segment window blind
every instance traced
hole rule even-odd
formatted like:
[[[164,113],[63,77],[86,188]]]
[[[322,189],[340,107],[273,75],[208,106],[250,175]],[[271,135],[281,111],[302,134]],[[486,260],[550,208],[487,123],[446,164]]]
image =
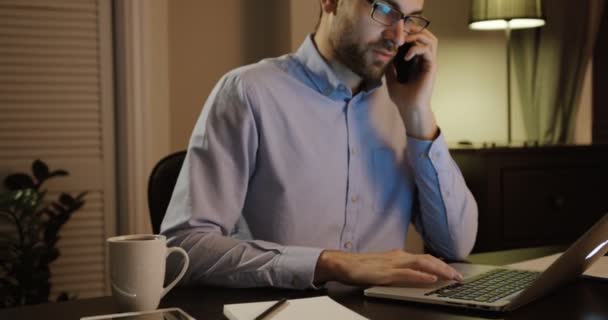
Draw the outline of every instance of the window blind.
[[[61,255],[51,266],[52,299],[64,290],[81,298],[105,295],[108,291],[106,269],[105,238],[115,233],[114,105],[112,72],[111,5],[110,0],[0,0],[0,177],[13,172],[29,172],[33,160],[42,159],[53,169],[65,169],[70,172],[70,177],[53,179],[45,188],[49,191],[46,199],[56,199],[61,192],[68,192],[74,195],[87,190],[85,206],[74,214],[61,231],[58,245]]]

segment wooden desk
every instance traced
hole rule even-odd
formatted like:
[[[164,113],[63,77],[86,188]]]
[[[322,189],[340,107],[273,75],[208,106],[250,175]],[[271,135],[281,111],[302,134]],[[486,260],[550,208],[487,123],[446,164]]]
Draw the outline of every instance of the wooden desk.
[[[260,289],[231,289],[204,287],[180,288],[174,289],[161,303],[161,307],[180,307],[198,320],[213,319],[225,319],[222,314],[222,306],[227,303],[239,303],[278,299],[283,297],[298,298],[327,294],[341,304],[371,319],[389,320],[394,319],[448,319],[452,320],[479,319],[608,319],[608,304],[605,299],[608,295],[608,281],[580,279],[578,281],[512,313],[492,313],[472,311],[363,297],[362,289],[349,287],[333,287],[326,291],[301,291],[266,288]],[[58,319],[75,320],[85,316],[116,312],[116,306],[111,297],[101,297],[67,302],[0,310],[0,319]],[[511,263],[556,252],[561,248],[544,248],[542,249],[528,249],[473,255],[470,259],[476,262],[493,262]]]

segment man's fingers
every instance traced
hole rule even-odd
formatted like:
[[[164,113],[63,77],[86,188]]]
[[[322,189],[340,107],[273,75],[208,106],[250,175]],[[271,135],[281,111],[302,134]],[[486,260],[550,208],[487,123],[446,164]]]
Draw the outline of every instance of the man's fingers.
[[[406,57],[408,60],[415,55],[424,55],[427,60],[432,60],[436,56],[436,52],[438,41],[436,37],[426,29],[423,32],[406,36],[405,42],[416,44],[412,48],[409,53]]]
[[[417,255],[415,260],[408,264],[403,265],[403,267],[411,268],[422,272],[430,274],[435,275],[444,279],[455,280],[459,280],[459,273],[451,267],[440,260],[431,256],[427,255]]]
[[[451,272],[452,276],[453,275],[451,279],[457,280],[458,281],[462,281],[463,279],[463,275],[451,266],[443,261],[431,255],[426,255],[427,258],[433,261],[437,264],[439,264],[445,267],[447,271]]]
[[[419,256],[415,262],[412,266],[414,269],[428,273],[433,274],[440,277],[444,279],[453,279],[454,275],[452,271],[446,266],[440,264],[424,256]]]
[[[402,269],[396,269],[393,271],[391,285],[406,286],[412,285],[429,284],[435,283],[439,279],[435,275],[420,271],[407,268]]]
[[[423,44],[428,45],[434,48],[437,46],[438,40],[434,35],[427,30],[425,30],[421,33],[413,34],[405,36],[405,42],[418,42]]]
[[[456,277],[457,271],[440,260],[429,255],[416,255],[398,250],[380,253],[359,254],[342,252],[335,252],[327,250],[321,254],[315,274],[315,281],[320,282],[334,280],[353,285],[398,285],[402,286],[432,284],[441,279],[459,280]],[[322,277],[325,268],[330,276]]]
[[[428,45],[421,44],[417,44],[413,46],[412,46],[404,58],[409,61],[411,59],[415,56],[422,56],[429,60],[432,58],[432,53]]]

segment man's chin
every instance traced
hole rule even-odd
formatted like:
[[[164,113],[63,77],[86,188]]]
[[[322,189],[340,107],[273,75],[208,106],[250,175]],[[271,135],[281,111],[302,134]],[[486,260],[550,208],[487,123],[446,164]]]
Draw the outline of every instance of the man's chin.
[[[387,63],[378,61],[372,61],[362,68],[360,64],[358,68],[351,68],[357,74],[366,82],[376,82],[381,80],[384,75],[387,68],[390,63],[391,62]]]
[[[387,66],[388,65],[382,64],[381,66],[377,66],[375,65],[367,69],[364,76],[362,77],[367,81],[372,82],[376,82],[381,80],[385,73]]]

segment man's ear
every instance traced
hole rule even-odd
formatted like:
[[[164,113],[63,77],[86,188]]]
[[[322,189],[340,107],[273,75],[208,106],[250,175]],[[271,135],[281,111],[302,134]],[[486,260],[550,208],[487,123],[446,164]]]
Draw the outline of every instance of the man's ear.
[[[320,0],[320,1],[322,12],[327,13],[335,14],[337,9],[338,3],[341,0]]]

